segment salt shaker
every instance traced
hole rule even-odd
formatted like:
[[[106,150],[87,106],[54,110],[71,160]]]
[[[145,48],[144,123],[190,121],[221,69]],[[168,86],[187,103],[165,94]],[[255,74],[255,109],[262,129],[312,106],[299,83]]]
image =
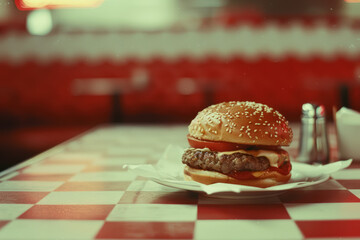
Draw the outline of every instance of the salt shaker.
[[[307,163],[311,163],[315,161],[316,157],[316,140],[315,142],[316,136],[315,123],[316,109],[316,105],[308,103],[306,103],[302,105],[301,127],[299,153],[297,157],[297,161],[300,162]]]
[[[329,147],[327,133],[325,115],[325,109],[323,105],[318,106],[314,104],[309,103],[305,103],[302,107],[301,127],[299,153],[297,159],[298,162],[313,164],[315,163],[320,164],[325,164],[329,162]]]

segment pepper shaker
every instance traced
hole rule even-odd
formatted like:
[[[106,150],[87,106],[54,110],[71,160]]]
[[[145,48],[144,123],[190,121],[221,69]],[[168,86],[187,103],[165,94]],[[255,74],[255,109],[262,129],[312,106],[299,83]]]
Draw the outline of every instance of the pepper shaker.
[[[325,109],[324,105],[321,105],[316,107],[316,137],[317,157],[316,162],[321,164],[325,164],[329,163],[330,159],[329,148],[329,144],[328,139],[326,122]]]

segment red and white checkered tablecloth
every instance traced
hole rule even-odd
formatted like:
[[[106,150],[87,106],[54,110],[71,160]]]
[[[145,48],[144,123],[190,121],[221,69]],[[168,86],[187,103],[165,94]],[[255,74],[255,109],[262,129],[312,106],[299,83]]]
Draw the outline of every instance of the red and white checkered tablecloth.
[[[299,190],[292,190],[279,196],[252,200],[210,198],[200,194],[166,187],[130,173],[123,169],[123,164],[132,164],[155,163],[169,143],[186,146],[186,126],[110,126],[98,128],[41,154],[17,167],[3,172],[0,178],[0,239],[273,239],[360,238],[360,165],[357,161],[349,168],[333,174],[331,179],[322,184]],[[296,153],[297,139],[289,149],[292,154]]]

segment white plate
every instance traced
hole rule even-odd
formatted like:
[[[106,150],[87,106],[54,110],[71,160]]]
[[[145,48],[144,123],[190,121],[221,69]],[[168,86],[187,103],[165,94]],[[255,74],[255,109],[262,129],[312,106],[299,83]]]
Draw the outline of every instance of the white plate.
[[[184,150],[178,146],[169,145],[160,160],[156,165],[151,165],[147,164],[143,165],[127,165],[126,167],[131,171],[140,176],[146,177],[160,184],[170,187],[202,193],[211,197],[228,198],[261,198],[275,196],[290,190],[302,188],[319,184],[326,181],[332,173],[339,171],[347,167],[351,164],[351,160],[337,162],[324,165],[315,166],[294,162],[292,164],[292,177],[288,183],[266,188],[261,188],[231,184],[219,183],[208,185],[201,184],[193,181],[184,181],[183,170],[184,166],[181,162],[181,158]]]
[[[239,192],[227,191],[208,194],[202,189],[201,184],[192,181],[184,182],[186,181],[168,180],[166,179],[150,178],[155,182],[165,186],[171,187],[183,190],[194,191],[205,195],[209,197],[218,198],[241,199],[264,198],[277,196],[287,191],[316,185],[324,182],[329,179],[329,175],[323,175],[319,177],[310,178],[305,181],[299,182],[294,182],[290,181],[289,183],[281,185],[284,187],[282,189],[262,188],[256,188],[246,187],[247,189]],[[228,185],[233,185],[231,184],[225,184]]]

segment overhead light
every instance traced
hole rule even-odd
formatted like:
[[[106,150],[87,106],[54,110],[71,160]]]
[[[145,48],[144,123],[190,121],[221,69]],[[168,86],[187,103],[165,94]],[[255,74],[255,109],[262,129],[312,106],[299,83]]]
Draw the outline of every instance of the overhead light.
[[[100,5],[105,0],[15,0],[16,6],[17,6],[19,10],[27,10],[43,8],[51,9],[58,8],[83,8],[96,7]]]
[[[51,14],[50,10],[46,9],[39,9],[32,11],[29,15],[28,13],[26,24],[28,32],[33,35],[37,35],[42,36],[46,35],[50,33],[53,27],[53,23]]]

